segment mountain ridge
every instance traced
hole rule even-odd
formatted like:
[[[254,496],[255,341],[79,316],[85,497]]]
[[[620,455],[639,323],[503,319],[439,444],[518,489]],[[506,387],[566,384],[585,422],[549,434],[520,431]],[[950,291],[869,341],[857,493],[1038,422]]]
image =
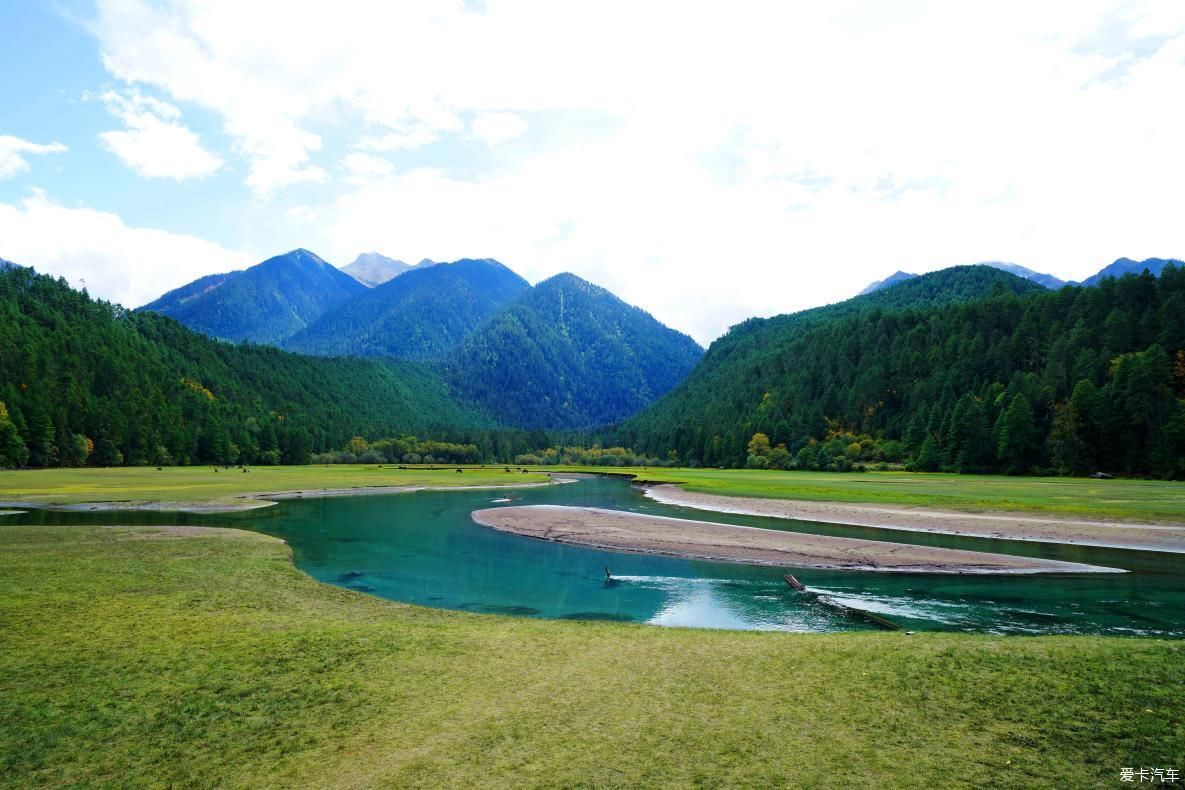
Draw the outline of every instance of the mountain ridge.
[[[335,306],[310,325],[281,342],[289,350],[320,355],[391,356],[408,359],[428,360],[441,357],[499,309],[531,286],[527,281],[494,259],[463,259],[454,262],[413,267],[396,277]]]
[[[1121,257],[1090,277],[1082,281],[1082,285],[1094,285],[1106,278],[1120,277],[1124,274],[1138,274],[1146,270],[1154,276],[1159,276],[1166,265],[1185,266],[1180,259],[1149,258],[1142,261],[1138,261],[1125,257]]]
[[[340,269],[368,287],[375,287],[411,270],[433,266],[438,262],[425,258],[414,264],[409,264],[401,260],[393,259],[374,251],[359,254],[353,262]]]
[[[439,372],[419,363],[385,360],[311,358],[267,346],[232,344],[212,339],[154,311],[135,312],[95,299],[57,279],[22,267],[0,267],[0,348],[23,348],[24,354],[0,354],[0,398],[21,441],[18,447],[0,446],[0,466],[105,466],[186,463],[308,463],[309,453],[336,449],[354,435],[379,436],[439,430],[438,435],[489,427],[488,417],[453,401]]]
[[[303,328],[339,302],[366,290],[366,286],[307,250],[299,248],[239,271],[207,276],[172,291],[137,309],[169,316],[196,331],[225,340],[273,344]]]
[[[704,352],[689,336],[664,325],[643,309],[628,304],[607,290],[566,271],[542,281],[498,313],[457,346],[446,362],[447,378],[453,391],[473,402],[502,423],[527,428],[587,428],[619,421],[668,391],[686,376]]]
[[[1185,365],[1185,268],[1167,265],[1155,281],[1134,274],[1054,291],[1006,273],[978,266],[939,271],[849,302],[796,315],[746,322],[709,347],[702,363],[674,391],[625,422],[612,439],[659,458],[674,450],[685,462],[706,465],[845,470],[859,463],[894,463],[925,471],[1087,474],[1096,471],[1165,477],[1185,477],[1185,403],[1176,366]],[[984,277],[988,272],[1022,286],[1011,290]],[[936,284],[946,297],[917,289]]]
[[[1068,283],[1052,275],[1038,272],[1018,264],[998,261],[984,261],[968,265],[975,266],[984,266],[1006,272],[1036,283],[1046,288],[1054,290],[1063,287]],[[899,270],[883,280],[874,281],[859,292],[856,296],[864,296],[915,278],[919,275]]]
[[[1013,274],[1037,283],[1050,290],[1056,290],[1069,285],[1094,285],[1104,278],[1121,276],[1127,273],[1139,273],[1145,270],[1156,276],[1169,264],[1184,265],[1181,260],[1170,258],[1150,258],[1140,261],[1125,257],[1121,257],[1098,272],[1080,282],[1061,279],[1051,274],[1041,273],[1018,264],[998,261],[984,261],[972,265],[992,267]],[[856,295],[866,295],[920,276],[899,270],[885,279],[872,282]]]

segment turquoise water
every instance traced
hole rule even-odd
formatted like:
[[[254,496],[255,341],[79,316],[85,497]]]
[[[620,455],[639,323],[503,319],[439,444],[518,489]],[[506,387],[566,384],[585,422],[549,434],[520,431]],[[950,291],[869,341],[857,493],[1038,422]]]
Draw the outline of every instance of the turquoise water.
[[[296,500],[240,514],[85,513],[36,512],[4,518],[30,523],[204,524],[240,527],[280,537],[291,545],[297,567],[319,580],[394,600],[434,607],[545,618],[619,620],[663,625],[756,630],[819,631],[861,630],[873,627],[859,617],[842,614],[788,588],[781,577],[784,570],[603,551],[544,542],[494,531],[472,523],[469,513],[510,495],[515,505],[548,503],[593,506],[762,527],[1036,556],[1122,568],[1130,573],[996,576],[903,574],[844,571],[794,570],[806,585],[849,605],[882,614],[910,629],[1039,634],[1091,633],[1185,637],[1185,555],[1164,554],[957,537],[721,514],[658,504],[622,480],[595,478],[563,485],[507,491],[472,490]],[[610,567],[614,581],[606,584],[604,566]]]

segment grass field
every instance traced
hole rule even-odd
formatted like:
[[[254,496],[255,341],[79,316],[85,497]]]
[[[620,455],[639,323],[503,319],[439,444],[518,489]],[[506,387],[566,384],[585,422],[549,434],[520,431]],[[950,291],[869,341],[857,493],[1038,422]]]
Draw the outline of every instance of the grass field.
[[[857,502],[974,511],[1007,510],[1058,515],[1185,523],[1185,482],[1130,480],[1100,480],[1052,477],[1048,478],[892,472],[838,473],[795,471],[674,469],[657,468],[621,469],[561,467],[571,471],[605,472],[610,471],[635,475],[638,480],[678,483],[690,490],[713,494],[826,501]]]
[[[155,528],[0,527],[0,785],[461,786],[739,785],[858,786],[1095,786],[1117,783],[1121,766],[1185,767],[1185,643],[1082,637],[1015,638],[930,634],[797,635],[685,630],[605,623],[569,623],[453,613],[406,606],[319,584],[295,570],[281,541],[258,535],[167,536]]]
[[[249,474],[237,469],[214,471],[213,467],[125,467],[0,471],[0,502],[23,502],[41,504],[74,504],[86,502],[204,502],[223,500],[246,493],[380,486],[423,486],[502,485],[546,481],[544,476],[505,472],[503,467],[466,467],[463,474],[456,474],[453,467],[399,469],[369,465],[299,466],[252,467]]]
[[[538,467],[535,474],[506,473],[503,466],[467,467],[460,476],[450,467],[431,470],[420,466],[402,470],[364,465],[254,467],[248,475],[234,469],[214,472],[211,467],[135,467],[0,471],[0,502],[24,502],[34,504],[75,504],[85,502],[194,502],[221,501],[246,493],[379,486],[505,485],[544,481],[543,472],[570,471],[631,474],[644,481],[680,483],[691,490],[714,494],[844,502],[858,502],[972,511],[999,510],[1139,521],[1185,522],[1185,483],[1136,480],[1103,480],[880,472],[854,473],[787,472],[755,470],[621,469],[566,467]]]

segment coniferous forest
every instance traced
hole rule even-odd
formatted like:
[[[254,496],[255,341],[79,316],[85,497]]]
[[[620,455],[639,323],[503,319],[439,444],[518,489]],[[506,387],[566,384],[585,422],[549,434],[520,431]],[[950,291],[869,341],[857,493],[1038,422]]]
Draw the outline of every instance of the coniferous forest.
[[[843,304],[774,319],[754,319],[737,326],[711,348],[696,371],[678,388],[624,425],[616,438],[641,452],[660,455],[674,448],[684,464],[844,470],[865,464],[900,463],[924,471],[1148,475],[1162,478],[1185,475],[1185,272],[1169,265],[1158,278],[1147,273],[1107,279],[1092,287],[1010,290],[994,283],[986,296],[943,304],[933,296],[934,288],[946,293],[955,280],[997,276],[959,266],[882,291],[888,302],[862,297]]]
[[[354,435],[379,436],[428,431],[438,438],[469,441],[487,422],[475,412],[461,408],[450,399],[438,374],[409,362],[304,357],[263,346],[238,345],[206,338],[157,313],[134,313],[70,289],[65,282],[18,266],[0,271],[0,466],[53,466],[196,463],[307,463],[311,453],[339,448]]]
[[[302,463],[317,460],[501,461],[558,457],[553,441],[587,447],[616,445],[624,458],[708,466],[838,470],[898,467],[929,471],[1185,476],[1185,269],[1169,265],[1159,278],[1147,273],[1052,291],[1001,271],[982,266],[949,268],[835,305],[739,324],[715,343],[680,386],[618,427],[562,436],[542,430],[579,428],[578,423],[554,420],[552,401],[536,396],[515,398],[513,421],[501,414],[493,395],[513,391],[506,383],[484,399],[467,394],[457,377],[498,378],[478,364],[442,366],[390,359],[312,358],[267,347],[209,339],[153,312],[131,312],[72,290],[63,282],[17,266],[0,270],[0,466],[49,466],[220,463]],[[530,349],[539,359],[561,359],[564,343],[539,330]],[[574,374],[538,365],[504,370],[525,382]]]

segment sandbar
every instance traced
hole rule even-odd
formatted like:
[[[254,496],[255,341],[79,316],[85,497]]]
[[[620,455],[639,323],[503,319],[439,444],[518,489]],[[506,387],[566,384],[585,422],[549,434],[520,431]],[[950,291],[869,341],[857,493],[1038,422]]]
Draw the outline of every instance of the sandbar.
[[[648,486],[645,495],[661,503],[717,512],[909,531],[918,531],[974,537],[1068,544],[1174,553],[1185,553],[1185,524],[1155,524],[1068,518],[1001,511],[977,513],[862,503],[830,502],[719,495],[688,491],[675,484]]]
[[[603,549],[735,563],[821,569],[954,574],[1123,572],[1113,568],[1028,557],[837,537],[689,520],[595,508],[543,505],[486,508],[472,512],[472,519],[480,525],[526,537]]]

